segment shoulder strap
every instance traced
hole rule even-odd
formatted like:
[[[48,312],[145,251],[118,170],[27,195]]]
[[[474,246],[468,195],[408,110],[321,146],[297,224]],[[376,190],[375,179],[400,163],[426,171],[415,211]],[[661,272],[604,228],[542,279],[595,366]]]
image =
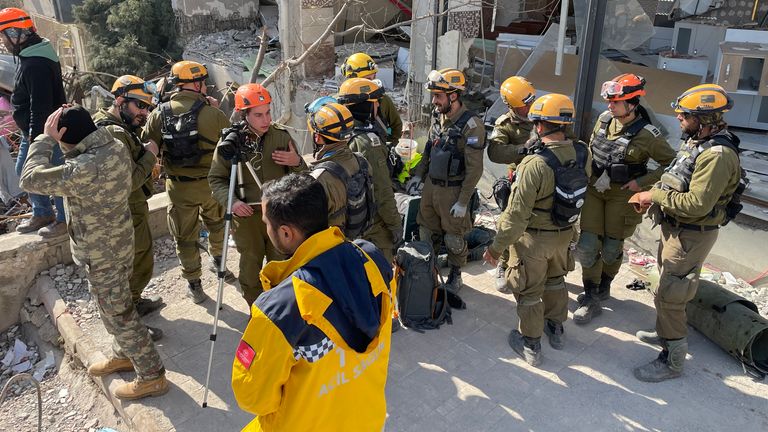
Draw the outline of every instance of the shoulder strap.
[[[328,160],[321,163],[316,166],[315,171],[323,169],[328,171],[340,180],[346,185],[349,180],[349,175],[343,167],[337,162],[332,160]]]
[[[701,147],[708,148],[714,145],[720,145],[728,147],[738,154],[740,153],[740,149],[738,143],[734,143],[728,136],[719,134],[713,136],[710,140],[703,144]]]
[[[640,117],[627,128],[623,131],[623,136],[630,139],[639,133],[643,129],[650,124],[644,117]]]
[[[587,163],[588,155],[587,144],[581,141],[577,141],[573,143],[577,156],[576,161],[578,166],[582,169],[586,167]]]
[[[474,113],[468,110],[466,111],[465,111],[453,125],[452,128],[456,128],[460,131],[462,131],[469,121],[474,115]]]
[[[609,111],[606,110],[599,116],[598,121],[601,123],[600,130],[604,131],[608,131],[607,130],[613,118]]]
[[[358,163],[360,170],[361,170],[367,175],[370,171],[370,167],[368,162],[363,155],[357,152],[352,152],[355,157]]]
[[[553,171],[555,171],[562,166],[562,164],[552,150],[544,146],[537,150],[536,155],[542,158]]]

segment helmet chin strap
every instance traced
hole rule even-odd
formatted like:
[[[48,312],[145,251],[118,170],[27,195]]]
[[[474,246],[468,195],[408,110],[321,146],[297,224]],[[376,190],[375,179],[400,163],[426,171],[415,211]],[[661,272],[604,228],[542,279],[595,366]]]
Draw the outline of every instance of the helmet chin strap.
[[[620,116],[616,115],[612,116],[615,118],[621,120],[619,119],[624,119],[636,112],[637,106],[628,104],[626,101],[621,101],[624,102],[625,107],[628,106],[632,106],[632,108],[625,113],[626,114]]]

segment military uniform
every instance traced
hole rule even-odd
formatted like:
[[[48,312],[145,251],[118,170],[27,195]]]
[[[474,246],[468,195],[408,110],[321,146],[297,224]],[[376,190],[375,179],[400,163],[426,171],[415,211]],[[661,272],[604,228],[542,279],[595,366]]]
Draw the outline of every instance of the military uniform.
[[[394,238],[394,233],[402,233],[402,221],[394,199],[394,192],[390,178],[387,163],[389,152],[388,148],[381,135],[374,130],[363,129],[360,123],[356,122],[357,129],[354,136],[349,140],[348,145],[352,151],[362,154],[369,164],[373,180],[375,201],[378,206],[376,216],[371,227],[363,234],[362,238],[371,242],[379,248],[390,262],[394,257],[393,252],[394,245],[399,239]]]
[[[157,109],[150,114],[145,127],[143,138],[152,140],[158,144],[164,153],[163,164],[168,177],[166,181],[166,190],[171,203],[168,207],[168,222],[170,231],[176,241],[177,252],[182,268],[182,276],[189,281],[201,278],[201,267],[200,254],[197,246],[200,217],[209,232],[209,251],[211,256],[220,257],[223,251],[224,217],[225,209],[213,198],[207,179],[211,164],[214,150],[222,129],[231,125],[221,110],[207,104],[198,112],[198,147],[203,153],[199,161],[192,166],[183,166],[170,161],[166,153],[168,144],[163,140],[161,109]],[[174,114],[184,113],[190,110],[197,100],[205,101],[205,95],[187,90],[180,90],[172,95],[170,100],[171,108]]]
[[[147,200],[154,194],[152,171],[158,160],[153,153],[145,150],[139,137],[133,132],[131,127],[127,125],[119,118],[114,116],[105,109],[101,109],[92,117],[97,126],[103,126],[113,137],[121,142],[128,148],[132,158],[131,191],[128,202],[131,213],[134,231],[134,251],[133,270],[129,283],[132,299],[134,303],[138,302],[144,289],[152,277],[154,268],[153,239],[148,220],[149,212]]]
[[[525,154],[520,151],[531,136],[531,132],[533,128],[533,123],[525,119],[519,117],[510,111],[502,115],[496,120],[494,128],[490,136],[487,150],[489,159],[493,162],[501,164],[518,164],[524,158]]]
[[[396,144],[402,135],[403,124],[397,109],[391,98],[387,95],[383,95],[379,100],[379,110],[380,118],[385,122],[389,129],[387,132],[387,141]]]
[[[448,254],[448,261],[451,266],[460,267],[466,263],[468,251],[464,236],[472,227],[469,202],[483,171],[483,151],[485,147],[485,135],[484,126],[481,119],[468,111],[466,106],[463,105],[450,117],[441,114],[436,118],[429,133],[429,141],[421,162],[417,169],[417,174],[425,181],[417,221],[421,229],[428,231],[432,239],[422,238],[425,242],[431,240],[434,246],[444,240]],[[467,206],[467,211],[464,217],[458,218],[451,216],[450,209],[457,202]],[[461,120],[465,113],[470,116],[460,131],[453,125]],[[441,149],[436,148],[436,142],[447,136],[453,132],[457,133],[450,138],[441,140],[446,143]],[[446,165],[444,159],[446,153],[452,153],[451,161]],[[438,152],[442,155],[437,158]]]
[[[250,306],[262,291],[259,275],[265,255],[269,261],[286,259],[286,257],[278,252],[269,240],[262,218],[260,202],[262,191],[242,161],[239,166],[242,180],[238,182],[235,194],[236,199],[252,206],[254,214],[248,217],[233,216],[234,228],[233,235],[240,257],[238,279],[243,292],[243,296]],[[288,151],[291,138],[282,125],[272,124],[264,135],[260,138],[251,132],[244,132],[252,144],[248,146],[241,146],[243,161],[252,161],[255,172],[262,184],[293,172],[300,172],[308,169],[306,164],[300,157],[300,164],[296,167],[289,167],[275,163],[271,156],[275,150]],[[208,178],[213,195],[220,205],[226,208],[228,197],[231,164],[215,151]]]
[[[102,321],[107,331],[115,337],[113,346],[115,357],[130,358],[140,380],[152,380],[164,375],[165,369],[145,327],[140,321],[131,299],[129,281],[133,259],[133,231],[128,203],[130,191],[126,186],[131,183],[132,160],[128,149],[104,128],[99,128],[66,153],[64,165],[53,167],[49,161],[56,142],[46,135],[40,135],[32,145],[20,181],[21,187],[30,192],[64,196],[72,256],[77,264],[83,266],[90,284],[91,295],[96,299]]]
[[[561,325],[566,319],[568,296],[564,281],[568,268],[568,248],[573,236],[573,228],[557,226],[552,218],[551,212],[554,203],[555,179],[554,172],[542,157],[530,155],[525,157],[518,167],[509,202],[498,223],[498,232],[489,250],[491,256],[499,257],[505,249],[509,249],[510,257],[507,278],[517,301],[517,310],[520,321],[519,329],[523,336],[530,338],[541,338],[545,319]],[[560,162],[576,159],[576,152],[572,141],[546,142],[546,147],[552,151]],[[584,170],[590,172],[589,156]]]
[[[621,186],[634,179],[642,189],[648,188],[659,180],[664,169],[675,158],[675,153],[662,136],[659,130],[639,116],[627,125],[611,118],[610,112],[606,111],[600,117],[595,126],[590,143],[593,159],[593,170],[580,222],[581,234],[577,248],[582,268],[585,290],[588,285],[607,298],[610,283],[619,271],[622,261],[624,240],[632,235],[643,217],[627,202],[634,192]],[[599,177],[604,174],[610,176],[610,188],[600,193],[594,186]],[[650,172],[646,167],[649,158],[661,165]]]
[[[661,225],[661,240],[658,257],[660,280],[658,287],[653,290],[657,313],[656,328],[658,336],[666,340],[680,339],[687,336],[686,304],[696,295],[701,268],[717,237],[718,228],[726,219],[725,209],[739,183],[741,172],[738,154],[731,147],[710,141],[696,159],[694,169],[691,174],[688,191],[678,192],[665,182],[667,174],[662,177],[662,182],[652,188],[652,201],[657,204],[663,215]],[[692,153],[695,148],[706,141],[690,139],[682,145],[675,163]],[[717,134],[733,136],[726,131]]]
[[[343,232],[346,222],[346,214],[344,210],[347,204],[347,186],[337,177],[333,173],[320,169],[316,167],[323,162],[332,161],[342,166],[349,176],[355,173],[360,169],[357,159],[345,142],[337,142],[332,144],[328,144],[324,146],[322,151],[317,154],[315,161],[310,164],[310,169],[314,177],[323,185],[328,199],[329,226],[335,226],[340,227]]]

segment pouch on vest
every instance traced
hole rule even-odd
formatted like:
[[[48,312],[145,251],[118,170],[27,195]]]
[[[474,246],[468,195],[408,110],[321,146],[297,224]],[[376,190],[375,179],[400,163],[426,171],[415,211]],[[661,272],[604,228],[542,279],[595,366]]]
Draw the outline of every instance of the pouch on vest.
[[[325,169],[345,184],[347,193],[347,203],[342,209],[330,216],[335,217],[338,213],[345,212],[346,220],[343,231],[346,237],[352,239],[360,238],[371,226],[377,210],[377,205],[374,200],[373,189],[373,181],[367,160],[360,153],[354,153],[360,169],[350,176],[341,165],[331,160],[323,162],[317,165],[316,169]]]
[[[564,165],[551,150],[543,146],[536,149],[536,154],[544,160],[554,173],[555,183],[555,189],[553,193],[553,206],[551,210],[552,219],[555,225],[562,227],[572,226],[577,221],[586,196],[589,180],[585,169],[588,156],[586,145],[581,142],[577,142],[573,144],[576,152],[576,160],[567,161]]]
[[[397,294],[400,318],[404,326],[420,330],[435,329],[445,322],[451,323],[451,308],[449,304],[448,293],[439,281],[435,254],[430,243],[425,241],[415,241],[407,243],[398,250],[395,258],[396,270]]]
[[[213,145],[217,144],[198,134],[198,115],[205,104],[202,100],[197,100],[187,112],[174,115],[169,101],[160,105],[162,125],[161,130],[164,147],[163,152],[164,160],[173,166],[184,167],[197,165],[205,154],[214,152],[212,150],[202,150],[198,142],[203,141]]]
[[[429,176],[433,179],[447,182],[449,178],[454,178],[464,175],[465,171],[465,161],[464,154],[458,150],[458,141],[463,137],[462,132],[467,123],[472,117],[472,113],[466,110],[460,118],[445,131],[439,132],[437,123],[435,124],[430,132],[430,141],[428,150],[430,157],[430,163],[428,169]]]

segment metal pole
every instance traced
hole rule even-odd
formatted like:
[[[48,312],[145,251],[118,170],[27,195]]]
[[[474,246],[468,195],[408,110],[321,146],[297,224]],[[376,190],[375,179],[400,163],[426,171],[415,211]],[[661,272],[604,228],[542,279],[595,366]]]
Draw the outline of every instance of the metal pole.
[[[574,127],[576,136],[583,140],[587,140],[589,132],[592,128],[591,119],[592,100],[594,91],[600,53],[607,0],[589,0],[584,33],[579,51],[580,62],[576,81],[577,85],[575,91],[574,103],[575,107],[575,122]]]
[[[562,72],[562,63],[564,50],[564,46],[567,23],[569,0],[561,0],[561,6],[560,21],[558,30],[558,42],[556,59],[555,72],[555,76],[561,76]]]
[[[209,337],[211,344],[205,382],[205,387],[202,405],[203,409],[207,407],[207,399],[209,388],[209,383],[214,353],[214,349],[217,336],[217,329],[219,317],[219,313],[222,302],[228,247],[228,243],[232,217],[232,209],[238,169],[239,150],[235,154],[232,160],[227,205],[225,216],[224,243],[220,265],[218,272],[218,287],[216,305],[212,332]]]
[[[437,69],[437,50],[438,36],[439,20],[438,16],[440,12],[440,0],[433,0],[434,2],[433,30],[432,47],[432,69],[435,70]]]

